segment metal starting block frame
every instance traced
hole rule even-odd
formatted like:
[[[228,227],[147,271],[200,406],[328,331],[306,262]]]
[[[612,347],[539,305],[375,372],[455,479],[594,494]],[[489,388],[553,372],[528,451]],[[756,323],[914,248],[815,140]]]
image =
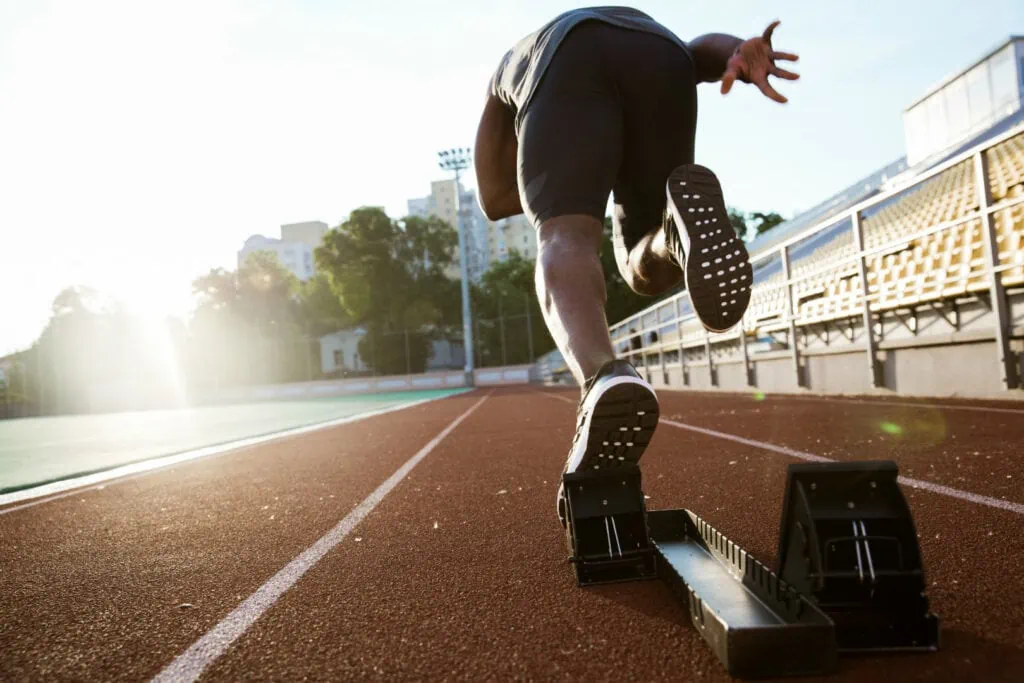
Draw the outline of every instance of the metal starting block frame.
[[[570,562],[574,564],[578,584],[581,586],[652,578],[656,577],[656,564],[647,526],[647,518],[639,467],[632,465],[602,472],[596,470],[563,474],[563,485],[566,498],[567,536],[571,552]]]
[[[782,581],[771,571],[693,512],[684,509],[649,512],[651,535],[657,549],[659,574],[688,608],[692,623],[733,677],[746,679],[831,673],[836,668],[838,656],[833,625],[830,619],[807,598]]]
[[[939,644],[939,618],[929,613],[920,550],[912,515],[899,487],[897,465],[889,461],[790,464],[783,505],[777,567],[773,572],[694,513],[686,509],[646,511],[639,467],[563,474],[567,537],[579,586],[661,577],[684,603],[694,625],[732,675],[741,679],[821,674],[835,671],[840,653],[883,651],[935,651]]]
[[[837,641],[841,652],[937,650],[939,645],[939,619],[930,613],[920,548],[912,515],[898,483],[898,468],[893,461],[862,461],[864,462],[790,464],[782,514],[776,572],[795,588],[811,598],[835,623]]]

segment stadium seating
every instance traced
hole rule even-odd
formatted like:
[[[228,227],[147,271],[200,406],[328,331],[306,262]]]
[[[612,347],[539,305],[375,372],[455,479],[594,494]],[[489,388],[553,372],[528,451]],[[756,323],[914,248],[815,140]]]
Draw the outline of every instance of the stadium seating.
[[[893,310],[989,289],[983,222],[980,217],[973,159],[967,159],[861,213],[866,252],[865,263],[867,298],[874,311]],[[859,265],[849,217],[840,215],[836,221],[790,247],[794,316],[802,324],[860,315],[864,302]],[[780,256],[776,253],[754,262],[754,286],[742,326],[749,332],[764,333],[786,328],[791,323],[786,311],[786,284]],[[630,325],[643,333],[642,350],[636,357],[653,354],[648,360],[657,359],[659,349],[674,353],[678,343],[688,346],[704,343],[705,329],[685,308],[681,328],[677,326],[674,301],[669,300],[644,313]],[[1020,133],[986,151],[992,205],[997,206],[1024,198],[1024,133]],[[992,212],[1003,285],[1009,289],[1024,287],[1024,202]],[[628,353],[630,345],[626,328],[612,331],[619,353]]]
[[[971,215],[979,209],[973,161],[969,159],[863,213],[862,222],[866,250],[867,291],[873,310],[892,309],[987,289],[985,241],[980,217],[917,238],[913,235]],[[855,315],[862,310],[861,284],[854,242],[848,222],[835,228],[833,237],[811,236],[823,243],[791,262],[795,314],[803,323]],[[1019,134],[986,151],[993,204],[1024,196],[1024,134]],[[993,218],[1001,266],[1007,266],[1001,277],[1006,288],[1024,285],[1024,203],[995,212]],[[769,276],[759,277],[755,271],[755,285],[744,323],[745,330],[769,330],[785,322],[785,280],[780,266],[759,268]],[[801,253],[800,245],[793,245],[791,254]]]
[[[1020,196],[1011,194],[1014,188],[1019,190],[1024,179],[1024,135],[1018,135],[994,147],[986,152],[989,169],[989,181],[993,200],[997,202],[1008,197]]]

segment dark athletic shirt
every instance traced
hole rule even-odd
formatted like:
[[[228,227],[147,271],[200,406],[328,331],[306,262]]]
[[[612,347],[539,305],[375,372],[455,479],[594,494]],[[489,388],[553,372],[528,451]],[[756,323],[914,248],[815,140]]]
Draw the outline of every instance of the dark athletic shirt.
[[[558,47],[569,32],[582,21],[595,20],[623,28],[644,31],[667,39],[678,45],[692,62],[692,56],[686,44],[673,33],[639,10],[626,7],[596,7],[571,10],[560,15],[537,31],[527,36],[515,44],[503,58],[490,84],[490,94],[495,95],[515,112],[517,133],[523,115]]]

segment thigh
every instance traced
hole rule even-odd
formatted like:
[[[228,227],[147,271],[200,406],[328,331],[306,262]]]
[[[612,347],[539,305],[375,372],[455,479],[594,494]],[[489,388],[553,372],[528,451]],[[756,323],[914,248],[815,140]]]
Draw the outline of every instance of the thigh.
[[[680,165],[693,163],[697,109],[696,83],[692,65],[687,55],[670,42],[653,36],[632,36],[627,39],[639,43],[631,49],[622,51],[626,57],[618,62],[617,78],[623,98],[623,156],[614,187],[614,218],[619,249],[628,253],[644,235],[661,227],[666,209],[666,181],[673,169]]]
[[[570,32],[558,50],[523,116],[519,132],[518,171],[519,191],[524,212],[534,225],[558,216],[580,214],[603,220],[622,157],[623,133],[623,115],[608,70],[600,56],[597,32],[584,24]]]

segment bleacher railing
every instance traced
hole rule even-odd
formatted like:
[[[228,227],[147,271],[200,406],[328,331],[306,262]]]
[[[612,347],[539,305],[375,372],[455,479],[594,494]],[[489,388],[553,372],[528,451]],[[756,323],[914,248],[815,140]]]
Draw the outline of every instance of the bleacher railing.
[[[1018,136],[1024,142],[1024,123],[955,156],[925,172],[822,221],[750,257],[756,274],[750,304],[776,293],[777,302],[772,310],[754,317],[749,309],[742,324],[725,334],[708,333],[696,318],[685,291],[663,300],[611,326],[611,336],[619,356],[644,362],[655,354],[663,368],[668,364],[684,365],[685,350],[703,346],[707,359],[711,359],[713,345],[737,342],[745,367],[749,368],[748,336],[757,337],[788,329],[788,344],[796,368],[799,364],[796,328],[837,320],[861,317],[865,332],[864,352],[868,353],[872,387],[883,386],[877,359],[877,344],[874,320],[880,302],[889,301],[889,308],[901,281],[880,282],[870,287],[868,263],[872,257],[890,254],[902,247],[975,223],[980,225],[984,246],[983,269],[970,271],[971,287],[956,288],[965,283],[965,272],[930,279],[929,284],[941,294],[933,299],[953,298],[959,294],[988,292],[990,306],[995,314],[993,336],[996,342],[1004,390],[1021,387],[1017,364],[1010,349],[1011,321],[1002,275],[1011,270],[1019,272],[1024,262],[1024,241],[1018,240],[1008,262],[1001,262],[995,226],[995,215],[1024,204],[1024,192],[1011,193],[994,202],[987,153]],[[920,227],[878,244],[866,248],[863,221],[870,210],[879,210],[965,162],[971,166],[970,178],[976,194],[971,208],[955,218]],[[830,314],[801,313],[796,294],[802,284],[848,268],[859,281],[857,291],[846,292],[844,310]],[[791,273],[792,250],[822,231],[833,229],[846,220],[853,250],[798,275]],[[770,267],[774,259],[781,264],[782,278],[758,283],[757,270]],[[666,355],[678,355],[678,360],[666,364]],[[944,293],[952,286],[955,291],[947,297]]]

